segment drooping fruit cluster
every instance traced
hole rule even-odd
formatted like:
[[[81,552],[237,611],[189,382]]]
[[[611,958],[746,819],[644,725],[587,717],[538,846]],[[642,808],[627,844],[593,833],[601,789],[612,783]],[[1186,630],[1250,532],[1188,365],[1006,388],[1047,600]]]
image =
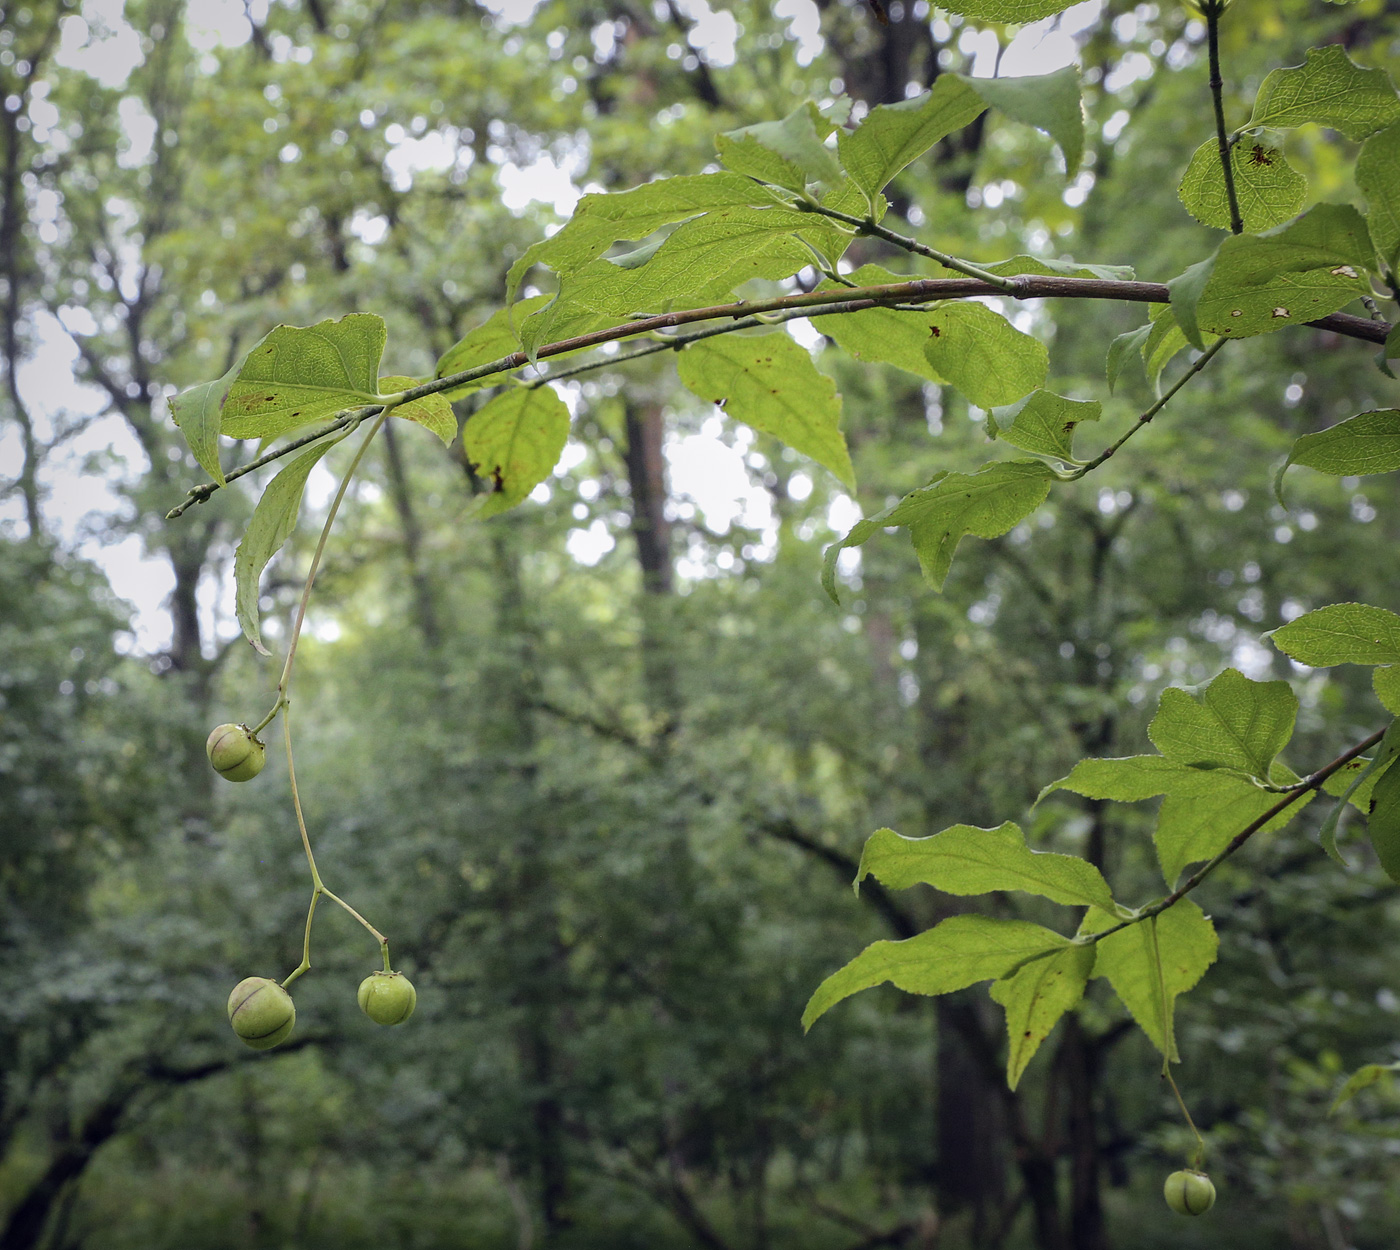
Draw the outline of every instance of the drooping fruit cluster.
[[[206,753],[213,768],[227,781],[240,782],[251,780],[261,772],[265,763],[265,746],[246,725],[227,723],[218,726],[210,733],[206,745]]]
[[[257,1050],[271,1049],[287,1039],[293,1030],[296,1016],[295,1007],[289,993],[275,981],[262,977],[248,977],[241,981],[231,993],[228,1002],[229,1019],[235,1033],[248,1046]]]
[[[416,990],[408,979],[400,973],[376,971],[362,981],[358,990],[357,997],[360,1008],[375,1023],[386,1026],[400,1025],[411,1016],[416,1006]]]
[[[1204,1173],[1192,1170],[1179,1170],[1169,1175],[1164,1186],[1164,1196],[1169,1207],[1178,1214],[1195,1216],[1203,1214],[1213,1206],[1216,1198],[1215,1188],[1209,1177]]]

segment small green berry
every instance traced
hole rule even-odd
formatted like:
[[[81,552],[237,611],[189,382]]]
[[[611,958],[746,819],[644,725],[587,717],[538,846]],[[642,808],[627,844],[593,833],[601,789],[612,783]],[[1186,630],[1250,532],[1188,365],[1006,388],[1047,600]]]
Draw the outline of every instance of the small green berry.
[[[268,978],[250,977],[241,981],[231,993],[228,1002],[228,1015],[234,1031],[245,1044],[256,1050],[271,1049],[287,1039],[293,1030],[296,1013],[291,996],[280,984]]]
[[[216,772],[229,781],[241,782],[250,780],[262,771],[265,761],[265,746],[246,725],[227,723],[216,727],[209,735],[206,746],[207,755]]]
[[[1216,1197],[1214,1185],[1206,1174],[1192,1170],[1181,1170],[1173,1173],[1167,1178],[1164,1187],[1164,1196],[1169,1207],[1178,1214],[1196,1216],[1208,1211],[1214,1204]]]
[[[391,1026],[401,1024],[411,1016],[416,1006],[416,991],[410,981],[400,973],[377,971],[362,981],[356,994],[360,1008],[369,1018],[380,1025]]]

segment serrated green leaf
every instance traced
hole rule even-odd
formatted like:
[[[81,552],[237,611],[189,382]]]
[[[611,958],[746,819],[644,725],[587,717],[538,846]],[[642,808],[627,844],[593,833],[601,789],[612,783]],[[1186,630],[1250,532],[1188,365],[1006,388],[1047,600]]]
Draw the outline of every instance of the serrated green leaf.
[[[1393,881],[1400,882],[1400,767],[1392,762],[1380,775],[1372,792],[1368,825],[1370,839],[1382,868]]]
[[[224,400],[221,432],[227,437],[269,439],[329,417],[343,409],[372,405],[378,396],[378,371],[386,340],[384,319],[372,314],[348,314],[337,321],[327,320],[310,327],[277,326],[248,353]]]
[[[518,349],[517,327],[526,317],[551,303],[552,296],[540,295],[499,310],[453,345],[439,360],[434,375],[437,379],[461,372],[513,355]],[[444,394],[452,402],[479,388],[499,385],[503,379],[497,375],[468,383]]]
[[[1044,343],[1014,328],[1009,321],[982,303],[971,302],[941,304],[929,317],[924,352],[933,370],[977,406],[989,409],[1012,403],[1044,383],[1048,370],[1048,353]]]
[[[1198,350],[1204,350],[1207,344],[1199,328],[1197,313],[1200,298],[1213,272],[1215,259],[1214,255],[1192,265],[1167,283],[1173,315],[1179,327],[1189,343]]]
[[[1073,179],[1082,160],[1084,127],[1079,75],[1076,67],[1071,66],[1043,75],[993,79],[962,77],[963,81],[988,105],[997,109],[1008,117],[1044,131],[1059,145],[1066,164],[1066,176]]]
[[[1111,342],[1106,356],[1105,373],[1111,394],[1120,376],[1123,364],[1135,353],[1140,353],[1145,346],[1153,330],[1153,323],[1149,321],[1144,325],[1116,336]]]
[[[732,171],[800,193],[811,183],[834,184],[841,178],[841,168],[835,153],[825,146],[824,141],[835,126],[821,114],[815,104],[808,101],[781,120],[759,123],[716,136],[716,147],[722,161]]]
[[[1045,786],[1038,797],[1037,802],[1056,790],[1065,789],[1092,799],[1134,802],[1165,794],[1189,771],[1192,776],[1200,776],[1196,772],[1161,755],[1140,755],[1128,757],[1084,759],[1078,762],[1067,776]]]
[[[850,178],[867,196],[874,197],[903,169],[949,134],[964,128],[987,108],[978,95],[958,75],[941,74],[929,92],[898,104],[876,106],[855,130],[838,134],[839,156]]]
[[[1036,509],[1047,495],[1055,473],[1039,460],[1019,460],[988,464],[973,474],[941,474],[925,487],[910,493],[890,508],[857,523],[842,540],[826,549],[822,580],[828,594],[836,601],[835,572],[840,550],[860,545],[887,526],[907,526],[925,576],[939,589],[944,582],[961,539],[967,534],[985,538],[999,537]]]
[[[438,393],[398,405],[390,410],[390,415],[412,421],[430,430],[446,445],[450,445],[457,432],[457,423],[449,402],[442,394]],[[380,394],[385,395],[400,392],[421,384],[422,380],[409,377],[390,376],[379,379]]]
[[[1232,148],[1230,155],[1237,201],[1244,230],[1253,234],[1289,220],[1301,210],[1306,198],[1307,180],[1287,162],[1283,149],[1246,136]],[[1210,139],[1195,151],[1177,189],[1182,205],[1200,223],[1221,229],[1231,229],[1228,195],[1221,167],[1218,140]]]
[[[1369,814],[1376,785],[1382,773],[1400,753],[1400,722],[1391,722],[1372,759],[1353,759],[1324,783],[1324,791],[1339,798],[1320,829],[1320,842],[1327,854],[1345,867],[1347,863],[1337,848],[1337,835],[1340,821],[1349,803]]]
[[[1349,1077],[1333,1101],[1328,1114],[1334,1114],[1357,1094],[1363,1090],[1383,1080],[1388,1080],[1392,1073],[1400,1071],[1400,1062],[1386,1065],[1376,1064],[1364,1065]]]
[[[1097,943],[1098,953],[1093,976],[1106,978],[1126,1008],[1159,1051],[1170,1061],[1179,1061],[1173,1026],[1175,1000],[1194,987],[1217,957],[1219,939],[1210,920],[1193,901],[1185,898],[1155,917],[1121,930]],[[1114,914],[1095,909],[1087,914],[1080,932],[1100,932],[1120,922]]]
[[[838,1002],[859,991],[888,981],[906,992],[933,996],[954,992],[982,981],[998,978],[1039,955],[1057,951],[1069,945],[1068,940],[1053,931],[1028,922],[973,915],[953,916],[931,929],[903,941],[877,941],[821,983],[807,1004],[802,1019],[804,1030]]]
[[[1392,667],[1377,667],[1373,672],[1372,677],[1373,689],[1382,706],[1395,715],[1400,715],[1400,666]]]
[[[1357,158],[1355,172],[1357,185],[1367,201],[1366,221],[1373,245],[1383,265],[1393,275],[1400,271],[1400,123],[1395,123],[1374,135],[1363,144]]]
[[[1028,963],[1010,976],[994,982],[990,996],[1005,1008],[1009,1044],[1007,1066],[1008,1085],[1014,1091],[1029,1062],[1062,1015],[1080,1001],[1095,964],[1096,952],[1093,946],[1071,945],[1056,955]]]
[[[1193,767],[1237,769],[1264,781],[1270,780],[1272,762],[1291,737],[1299,703],[1287,681],[1260,682],[1249,679],[1235,669],[1225,669],[1195,696],[1179,688],[1167,688],[1162,694],[1157,714],[1148,727],[1148,737],[1165,757]]]
[[[1100,420],[1102,405],[1097,401],[1075,401],[1044,390],[1038,390],[1016,404],[994,410],[988,419],[988,434],[1027,452],[1054,457],[1067,462],[1074,462],[1072,443],[1076,427],[1082,422]]]
[[[757,336],[726,335],[696,342],[682,351],[676,364],[682,381],[699,398],[721,405],[729,416],[777,438],[830,470],[847,486],[854,487],[854,471],[840,426],[841,402],[832,379],[817,370],[807,350],[781,331]]]
[[[169,399],[171,417],[179,428],[199,464],[221,487],[227,483],[220,464],[218,441],[222,424],[222,409],[230,388],[243,364],[241,358],[219,379],[197,385]]]
[[[1370,290],[1363,271],[1371,264],[1372,249],[1363,218],[1350,205],[1320,204],[1293,223],[1261,234],[1230,237],[1221,244],[1213,271],[1196,307],[1201,328],[1226,337],[1247,337],[1314,320],[1337,310]]]
[[[1338,131],[1353,140],[1360,140],[1400,117],[1400,98],[1384,71],[1356,66],[1337,43],[1307,50],[1303,66],[1274,69],[1266,76],[1257,95],[1249,127],[1288,128],[1313,122]]]
[[[814,326],[857,360],[887,363],[939,384],[944,380],[933,370],[922,348],[929,335],[928,314],[877,307],[853,313],[814,315],[812,321]],[[897,274],[871,263],[846,276],[860,287],[894,284],[908,280],[908,276]],[[826,283],[822,289],[835,289],[834,284]]]
[[[1096,866],[1076,856],[1030,850],[1020,827],[1008,821],[993,830],[959,824],[927,838],[906,838],[887,828],[877,831],[866,841],[855,883],[872,874],[889,888],[900,889],[922,882],[950,894],[973,895],[1010,889],[1035,894],[1069,906],[1096,906],[1112,910],[1114,905],[1110,890]]]
[[[260,654],[270,655],[261,638],[259,618],[259,585],[262,571],[294,530],[307,478],[317,463],[345,435],[340,435],[309,448],[287,464],[272,480],[262,494],[235,554],[236,613],[244,635]]]
[[[1121,281],[1131,280],[1136,276],[1133,267],[1126,265],[1108,265],[1078,262],[1068,258],[1039,258],[1021,254],[1005,260],[980,267],[999,276],[1066,276]]]
[[[1297,464],[1336,476],[1361,476],[1400,470],[1400,409],[1366,411],[1321,431],[1302,436],[1295,442],[1282,469]]]
[[[954,0],[953,3],[940,6],[951,12],[974,18],[983,18],[994,22],[1021,23],[1033,21],[1061,12],[1070,7],[1076,0]]]
[[[1171,305],[1155,305],[1152,309],[1149,335],[1142,348],[1144,366],[1148,379],[1156,392],[1160,393],[1160,375],[1167,365],[1177,354],[1188,346],[1187,337],[1178,324]]]
[[[580,200],[571,219],[553,235],[532,245],[510,268],[507,279],[507,302],[512,301],[525,274],[534,264],[545,264],[562,276],[575,273],[599,257],[619,240],[641,241],[661,227],[717,208],[772,203],[771,195],[742,174],[724,172],[663,178],[623,192],[589,194]]]
[[[488,402],[467,421],[462,432],[465,451],[474,471],[495,486],[477,514],[485,518],[503,512],[521,502],[551,472],[566,444],[570,422],[568,408],[550,386],[511,388]]]
[[[1400,664],[1400,616],[1381,608],[1355,603],[1340,603],[1328,605],[1302,615],[1270,633],[1273,644],[1291,658],[1313,667],[1327,667],[1344,663],[1373,664]]]

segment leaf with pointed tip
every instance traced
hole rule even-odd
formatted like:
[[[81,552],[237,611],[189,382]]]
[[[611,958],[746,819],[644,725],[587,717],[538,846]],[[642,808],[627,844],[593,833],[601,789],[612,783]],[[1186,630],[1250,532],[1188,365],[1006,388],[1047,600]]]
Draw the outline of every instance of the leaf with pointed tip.
[[[841,549],[860,545],[888,526],[907,526],[925,576],[937,588],[943,585],[960,541],[967,534],[990,539],[1006,533],[1044,501],[1055,474],[1040,460],[1016,460],[988,464],[974,474],[941,474],[926,486],[910,493],[891,507],[857,523],[841,541],[826,548],[822,581],[830,597],[839,602],[835,586],[836,563]]]
[[[1375,665],[1400,663],[1400,616],[1382,608],[1356,603],[1330,604],[1302,615],[1269,634],[1275,646],[1293,659],[1313,667],[1326,667],[1346,663]]]
[[[1372,677],[1373,689],[1382,706],[1393,714],[1400,715],[1400,666],[1377,667],[1373,672]]]
[[[446,445],[450,445],[457,434],[457,423],[449,402],[440,392],[398,405],[390,409],[390,415],[412,421],[430,430]],[[421,384],[422,380],[409,377],[389,376],[379,379],[380,394],[385,395],[400,392]]]
[[[244,635],[260,654],[270,655],[261,638],[259,619],[259,585],[262,571],[293,531],[308,475],[320,460],[345,434],[312,446],[287,464],[271,481],[260,498],[235,556],[236,613]]]
[[[1148,727],[1148,737],[1165,757],[1192,767],[1234,769],[1269,782],[1273,761],[1292,736],[1299,701],[1286,681],[1255,682],[1232,668],[1227,668],[1196,694],[1172,687],[1162,692],[1158,713]]]
[[[841,178],[841,168],[835,153],[824,145],[824,141],[834,128],[834,123],[822,115],[815,104],[806,102],[780,121],[763,122],[716,136],[716,147],[722,161],[732,171],[800,193],[811,183],[834,184]]]
[[[1323,430],[1302,436],[1296,440],[1280,473],[1294,463],[1336,476],[1361,476],[1400,470],[1400,408],[1364,412]]]
[[[1170,1061],[1179,1061],[1173,1026],[1175,999],[1195,986],[1216,958],[1219,940],[1210,920],[1193,901],[1185,898],[1153,918],[1130,926],[1098,942],[1094,976],[1106,978],[1126,1008],[1159,1051]],[[1112,927],[1120,921],[1114,914],[1096,909],[1087,913],[1080,933],[1096,933]]]
[[[983,18],[994,22],[1023,23],[1034,21],[1062,12],[1073,4],[1075,0],[954,0],[951,4],[940,5],[951,12],[974,18]]]
[[[1173,308],[1169,305],[1153,305],[1151,313],[1150,330],[1146,341],[1141,348],[1146,374],[1155,391],[1160,395],[1160,376],[1165,367],[1177,354],[1188,346],[1188,339],[1177,322]]]
[[[905,992],[934,996],[954,992],[982,981],[997,979],[1030,960],[1068,947],[1068,939],[1046,928],[1027,922],[976,915],[958,915],[908,940],[875,942],[821,983],[807,1004],[801,1021],[805,1030],[835,1004],[857,992],[889,981]]]
[[[1059,145],[1066,164],[1066,176],[1072,178],[1077,173],[1083,154],[1084,126],[1079,74],[1076,67],[1069,66],[1048,74],[1022,77],[986,79],[962,76],[962,80],[990,106],[1012,119],[1037,128],[1048,134]]]
[[[1400,269],[1400,123],[1395,123],[1374,135],[1363,144],[1357,158],[1355,169],[1356,184],[1368,202],[1366,219],[1371,240],[1383,266],[1394,276]]]
[[[1010,322],[987,306],[976,302],[943,303],[929,317],[924,352],[933,369],[975,405],[989,409],[1012,403],[1043,384],[1048,371],[1048,351],[1043,343],[1013,327]]]
[[[385,322],[377,315],[350,313],[338,320],[327,320],[310,327],[277,326],[250,351],[229,390],[223,406],[221,433],[228,437],[268,439],[328,418],[340,410],[372,405],[378,397],[378,371],[386,340]]]
[[[849,176],[866,195],[873,198],[902,170],[942,139],[972,123],[987,107],[972,88],[955,74],[940,74],[930,91],[900,103],[876,106],[854,131],[838,133],[839,154]]]
[[[1256,233],[1287,221],[1301,211],[1306,198],[1307,180],[1288,163],[1282,148],[1246,137],[1231,149],[1230,158],[1238,207],[1245,232]],[[1211,139],[1202,144],[1193,155],[1179,183],[1178,196],[1184,207],[1200,223],[1220,229],[1231,229],[1229,204],[1217,140]]]
[[[1214,254],[1205,260],[1195,263],[1167,283],[1173,315],[1179,327],[1189,343],[1198,350],[1204,350],[1206,341],[1199,328],[1197,312],[1199,301],[1214,269],[1215,259]]]
[[[1057,954],[1027,963],[1013,974],[995,982],[991,988],[991,997],[1005,1008],[1009,1043],[1007,1066],[1008,1085],[1014,1091],[1029,1062],[1062,1015],[1080,1001],[1095,965],[1096,952],[1093,946],[1070,945]]]
[[[781,331],[760,335],[725,335],[693,343],[681,353],[677,362],[681,381],[699,398],[721,405],[729,416],[777,438],[830,470],[845,486],[854,487],[854,471],[840,426],[841,402],[832,379],[817,370],[808,351]]]
[[[985,270],[1000,276],[1064,276],[1090,278],[1118,281],[1132,280],[1136,275],[1132,266],[1077,262],[1068,258],[1039,258],[1021,254],[1002,261],[980,266]]]
[[[244,362],[240,358],[222,378],[194,386],[169,399],[169,406],[172,418],[181,431],[197,461],[221,487],[227,483],[220,464],[218,441],[222,423],[222,409],[230,388]]]
[[[1153,330],[1153,323],[1150,321],[1144,325],[1116,336],[1110,344],[1106,357],[1105,372],[1111,394],[1120,376],[1123,365],[1132,354],[1142,352]]]
[[[1016,404],[996,409],[989,415],[987,426],[989,434],[1027,452],[1054,457],[1069,463],[1074,463],[1072,446],[1075,429],[1081,422],[1100,420],[1102,405],[1097,401],[1075,401],[1044,390],[1038,390]]]
[[[475,473],[493,483],[494,491],[486,497],[477,515],[487,517],[506,511],[523,500],[552,471],[567,442],[570,423],[569,409],[550,386],[530,387],[516,386],[497,396],[470,417],[463,429],[464,450]]]
[[[887,828],[876,831],[865,843],[856,879],[857,886],[867,876],[875,876],[888,888],[901,889],[920,882],[953,895],[972,895],[1013,890],[1038,895],[1066,905],[1114,908],[1112,895],[1098,868],[1077,856],[1030,850],[1020,827],[1008,821],[993,830],[959,824],[927,838],[906,838]]]
[[[1320,842],[1326,852],[1341,865],[1347,866],[1337,847],[1338,828],[1348,803],[1370,814],[1377,784],[1383,772],[1400,753],[1400,722],[1391,722],[1372,759],[1353,759],[1324,783],[1323,791],[1339,799],[1320,828]]]
[[[937,383],[944,381],[930,365],[923,349],[929,334],[927,313],[877,307],[854,312],[812,316],[813,325],[854,358],[861,361],[886,363]],[[859,287],[896,284],[908,280],[908,276],[896,274],[877,265],[868,264],[846,276]],[[826,283],[822,289],[836,289],[834,284]]]
[[[1307,322],[1336,311],[1371,290],[1363,272],[1372,264],[1373,251],[1364,220],[1351,205],[1320,204],[1292,223],[1258,235],[1244,235],[1228,238],[1221,244],[1212,274],[1196,306],[1201,328],[1226,337],[1248,337]]]
[[[1329,1109],[1329,1114],[1334,1114],[1344,1105],[1363,1090],[1383,1080],[1389,1081],[1391,1074],[1400,1071],[1400,1062],[1385,1065],[1377,1064],[1364,1065],[1350,1076],[1339,1091]]]
[[[519,350],[516,327],[526,317],[549,304],[552,296],[542,295],[524,300],[498,311],[463,337],[440,358],[434,376],[440,378],[463,372],[513,355]],[[456,400],[476,389],[497,385],[503,380],[499,374],[465,384],[444,394],[449,401]]]
[[[1400,766],[1392,763],[1379,777],[1372,792],[1368,825],[1370,839],[1382,868],[1393,881],[1400,882]]]
[[[1312,122],[1340,132],[1353,140],[1360,140],[1400,117],[1400,99],[1386,74],[1382,70],[1364,68],[1351,61],[1339,44],[1306,50],[1304,65],[1273,69],[1261,84],[1248,128],[1269,127],[1281,130]]]

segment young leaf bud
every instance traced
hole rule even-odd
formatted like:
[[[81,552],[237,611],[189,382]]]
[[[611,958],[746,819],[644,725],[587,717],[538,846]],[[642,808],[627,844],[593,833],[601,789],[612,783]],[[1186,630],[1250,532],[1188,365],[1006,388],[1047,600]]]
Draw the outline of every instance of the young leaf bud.
[[[265,745],[244,725],[228,723],[217,726],[210,734],[205,748],[211,764],[218,773],[227,780],[238,782],[250,780],[261,772],[265,762]]]
[[[296,1012],[290,994],[280,985],[269,978],[249,977],[240,982],[233,990],[228,1001],[228,1015],[234,1031],[245,1044],[256,1050],[271,1049],[287,1039],[293,1030]]]
[[[357,997],[360,1008],[369,1018],[380,1025],[391,1026],[403,1023],[412,1015],[416,1005],[416,991],[410,981],[400,973],[377,971],[366,978],[359,986]]]
[[[1196,1216],[1208,1211],[1215,1203],[1216,1192],[1212,1182],[1206,1174],[1192,1170],[1181,1170],[1173,1173],[1167,1178],[1164,1187],[1164,1196],[1169,1207],[1178,1214]]]

